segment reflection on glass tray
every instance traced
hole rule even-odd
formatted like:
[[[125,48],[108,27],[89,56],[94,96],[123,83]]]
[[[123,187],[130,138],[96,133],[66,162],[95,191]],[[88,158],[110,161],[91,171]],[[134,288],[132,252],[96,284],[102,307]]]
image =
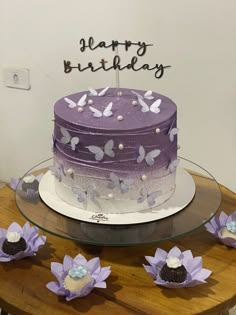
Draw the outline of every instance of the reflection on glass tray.
[[[83,243],[99,245],[124,246],[125,245],[138,245],[159,242],[167,239],[171,239],[190,232],[200,227],[213,216],[220,206],[221,198],[221,192],[219,186],[214,177],[201,167],[194,163],[185,159],[181,158],[181,165],[192,175],[196,188],[195,195],[191,203],[183,210],[173,215],[163,219],[149,223],[144,223],[129,225],[108,225],[92,223],[87,223],[69,218],[54,211],[50,208],[39,198],[37,202],[33,203],[22,197],[20,192],[17,187],[16,194],[16,202],[21,213],[33,224],[46,231],[55,235]],[[33,174],[47,173],[48,167],[54,162],[50,159],[37,165],[24,175],[23,177]]]

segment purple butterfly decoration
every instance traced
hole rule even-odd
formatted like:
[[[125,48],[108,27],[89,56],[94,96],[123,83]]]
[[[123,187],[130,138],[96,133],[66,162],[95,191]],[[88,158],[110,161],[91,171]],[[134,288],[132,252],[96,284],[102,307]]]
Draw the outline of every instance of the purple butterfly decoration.
[[[60,130],[62,134],[61,143],[66,144],[70,144],[72,150],[75,151],[76,149],[76,145],[80,142],[79,137],[72,137],[69,132],[68,130],[63,127],[61,127]]]
[[[176,169],[178,166],[180,162],[180,160],[178,159],[174,159],[176,160],[171,161],[169,165],[168,164],[168,169],[170,173],[174,173],[176,170]]]
[[[152,207],[155,205],[156,201],[157,198],[161,195],[161,191],[156,191],[149,193],[146,187],[143,187],[140,191],[140,196],[139,196],[137,201],[138,203],[142,203],[146,200],[149,206]]]
[[[168,133],[169,135],[169,139],[172,143],[174,141],[175,137],[178,133],[179,129],[177,128],[173,128],[171,129],[170,129]]]
[[[52,135],[52,139],[53,143],[52,148],[53,153],[56,147],[56,143],[57,141],[54,135]]]
[[[64,166],[61,162],[61,164],[57,166],[53,165],[55,166],[50,166],[49,169],[59,182],[61,182],[63,177],[67,176],[66,175],[64,167]]]
[[[130,178],[124,179],[119,178],[116,174],[112,173],[110,173],[110,182],[108,186],[108,188],[113,189],[117,188],[119,189],[121,193],[126,193],[128,192],[131,185],[132,185],[134,181],[135,180]]]
[[[112,158],[115,157],[115,154],[113,150],[114,146],[114,141],[112,140],[108,140],[104,146],[104,148],[102,148],[98,146],[93,145],[86,147],[89,151],[95,155],[95,157],[94,155],[96,161],[101,161],[104,157],[104,155],[106,155]]]
[[[87,190],[83,190],[82,188],[78,187],[74,187],[72,190],[77,196],[78,201],[81,203],[85,203],[85,204],[90,200],[95,203],[96,203],[96,198],[99,196],[97,191],[95,189],[93,185],[89,185],[87,188]]]
[[[144,159],[149,167],[153,165],[155,161],[154,159],[160,155],[161,151],[162,150],[156,149],[151,151],[146,154],[146,152],[143,146],[139,146],[139,155],[137,159],[137,163],[141,163]]]

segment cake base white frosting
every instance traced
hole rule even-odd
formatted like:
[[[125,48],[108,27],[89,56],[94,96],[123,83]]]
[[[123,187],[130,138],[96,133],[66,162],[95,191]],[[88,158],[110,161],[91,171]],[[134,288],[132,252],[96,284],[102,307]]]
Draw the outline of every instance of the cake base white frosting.
[[[141,182],[139,177],[134,178],[132,184],[128,189],[128,192],[122,193],[119,186],[112,189],[109,186],[109,179],[105,180],[100,178],[90,177],[76,173],[72,179],[70,174],[64,177],[61,181],[55,179],[55,190],[60,199],[72,206],[93,212],[111,213],[115,213],[119,214],[124,213],[129,213],[151,209],[164,203],[174,194],[175,188],[175,182],[176,172],[166,174],[166,169],[157,173],[164,176],[155,177],[152,173],[148,174],[147,179]],[[154,200],[154,204],[151,205],[147,195],[142,202],[138,202],[138,200],[141,195],[140,192],[144,187],[149,192],[157,192],[158,196]],[[82,191],[86,191],[86,187],[92,187],[96,188],[95,198],[93,200],[88,193],[85,199],[82,203],[79,197],[79,190],[75,187],[80,187]]]
[[[45,174],[40,182],[39,191],[40,196],[46,204],[57,212],[61,214],[81,221],[113,225],[131,224],[149,222],[161,219],[174,214],[186,207],[191,201],[195,193],[195,184],[191,175],[186,171],[178,167],[176,179],[176,188],[172,196],[168,201],[157,207],[150,209],[128,213],[124,212],[119,214],[114,213],[92,212],[87,209],[86,211],[78,206],[73,206],[63,201],[58,195],[55,190],[55,179],[50,170]],[[124,209],[129,209],[129,200],[124,201]]]

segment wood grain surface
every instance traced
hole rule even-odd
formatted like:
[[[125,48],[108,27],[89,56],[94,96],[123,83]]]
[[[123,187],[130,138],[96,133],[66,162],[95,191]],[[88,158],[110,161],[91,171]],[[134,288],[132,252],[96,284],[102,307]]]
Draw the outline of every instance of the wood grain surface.
[[[203,228],[177,239],[152,245],[124,247],[107,247],[85,246],[78,243],[60,238],[41,231],[40,233],[47,236],[47,243],[38,253],[36,257],[0,264],[0,307],[13,315],[33,314],[38,315],[44,314],[57,315],[68,314],[72,315],[77,314],[112,315],[141,314],[161,315],[174,314],[209,314],[216,315],[236,305],[236,250],[225,246],[221,244]],[[169,250],[176,245],[182,250],[190,248],[195,256],[203,255],[203,267],[214,271],[206,284],[186,289],[171,289],[159,287],[155,285],[142,266],[145,262],[144,255],[153,255],[157,247]],[[88,260],[96,255],[100,257],[102,266],[111,266],[112,274],[107,280],[107,289],[94,289],[91,294],[86,297],[68,302],[52,293],[45,287],[48,282],[55,280],[50,271],[50,262],[61,262],[65,254],[75,257],[79,253],[83,254]],[[6,228],[14,221],[22,225],[25,221],[16,206],[14,192],[6,186],[0,189],[0,226]],[[222,201],[221,210],[230,213],[236,210],[236,195],[222,186]]]

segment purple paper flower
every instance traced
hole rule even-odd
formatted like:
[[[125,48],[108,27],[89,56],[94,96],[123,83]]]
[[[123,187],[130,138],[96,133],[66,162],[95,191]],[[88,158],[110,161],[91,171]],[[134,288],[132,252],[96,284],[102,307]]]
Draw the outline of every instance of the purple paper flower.
[[[20,182],[20,179],[18,178],[11,178],[10,181],[10,187],[15,191],[19,182]]]
[[[228,216],[225,212],[222,211],[219,216],[219,217],[214,216],[205,226],[208,232],[209,232],[219,239],[222,243],[228,246],[236,248],[236,211],[232,213],[232,214]]]
[[[169,253],[159,248],[156,251],[154,257],[150,256],[144,256],[150,265],[143,265],[146,271],[155,279],[154,283],[166,287],[172,288],[191,287],[204,283],[206,283],[205,279],[207,279],[211,273],[211,271],[207,269],[202,268],[202,257],[193,257],[192,252],[188,250],[181,252],[178,247],[173,247]]]
[[[6,229],[0,228],[0,262],[7,262],[13,260],[18,260],[30,256],[34,256],[40,247],[45,244],[46,240],[46,236],[38,236],[38,228],[34,226],[30,227],[29,223],[27,221],[23,227],[14,222]]]
[[[88,295],[94,287],[101,288],[106,288],[106,283],[104,280],[109,276],[110,272],[110,266],[101,268],[100,263],[100,259],[96,257],[88,261],[80,254],[73,258],[67,255],[65,256],[62,264],[55,262],[51,262],[51,271],[58,281],[54,281],[47,284],[47,288],[56,294],[61,296],[65,296],[67,301],[71,300],[78,297],[82,297]]]
[[[36,201],[39,199],[38,192],[39,183],[41,179],[43,176],[43,174],[40,174],[36,176],[32,175],[28,175],[21,179],[21,180],[17,178],[11,178],[10,185],[10,187],[14,190],[18,189],[17,190],[17,192],[21,197],[30,201]]]

